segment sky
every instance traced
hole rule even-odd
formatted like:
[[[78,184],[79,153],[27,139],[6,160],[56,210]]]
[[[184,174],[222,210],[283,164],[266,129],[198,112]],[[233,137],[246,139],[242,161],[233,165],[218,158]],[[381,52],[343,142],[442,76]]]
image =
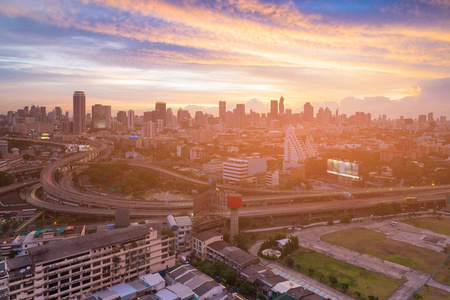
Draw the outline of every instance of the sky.
[[[245,103],[247,110],[266,112],[272,99],[285,98],[285,107],[300,112],[305,102],[311,102],[316,109],[327,106],[346,114],[362,111],[378,115],[414,117],[429,112],[450,117],[450,0],[334,1],[194,0],[150,1],[120,0],[67,1],[61,0],[0,0],[0,114],[32,104],[46,106],[49,112],[55,105],[71,112],[73,90],[85,91],[88,108],[96,103],[111,105],[113,111],[133,109],[139,113],[154,108],[155,101],[163,101],[173,108],[186,107],[193,111],[200,109],[217,114],[219,101],[226,101],[230,111],[238,103]]]

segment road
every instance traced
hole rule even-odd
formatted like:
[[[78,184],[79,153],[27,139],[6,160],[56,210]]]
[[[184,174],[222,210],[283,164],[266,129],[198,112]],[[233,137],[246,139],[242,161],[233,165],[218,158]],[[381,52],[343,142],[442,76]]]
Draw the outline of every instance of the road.
[[[41,180],[37,179],[34,179],[36,180],[30,180],[19,183],[13,184],[0,188],[0,194],[3,194],[9,192],[25,187],[36,184],[37,183]]]

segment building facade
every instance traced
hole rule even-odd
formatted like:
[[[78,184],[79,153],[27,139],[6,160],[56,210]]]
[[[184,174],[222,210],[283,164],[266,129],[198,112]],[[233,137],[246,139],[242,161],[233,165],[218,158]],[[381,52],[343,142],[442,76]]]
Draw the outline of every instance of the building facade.
[[[85,132],[86,130],[86,100],[85,93],[82,91],[75,91],[73,95],[73,132],[76,134],[80,134]]]

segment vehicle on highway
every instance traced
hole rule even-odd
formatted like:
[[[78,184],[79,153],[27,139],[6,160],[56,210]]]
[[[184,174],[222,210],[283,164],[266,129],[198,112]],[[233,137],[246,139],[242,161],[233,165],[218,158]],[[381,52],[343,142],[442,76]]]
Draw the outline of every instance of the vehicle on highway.
[[[417,197],[405,197],[404,200],[406,202],[413,202],[417,201]]]
[[[390,224],[392,226],[397,226],[398,224],[399,223],[395,221],[391,221]]]

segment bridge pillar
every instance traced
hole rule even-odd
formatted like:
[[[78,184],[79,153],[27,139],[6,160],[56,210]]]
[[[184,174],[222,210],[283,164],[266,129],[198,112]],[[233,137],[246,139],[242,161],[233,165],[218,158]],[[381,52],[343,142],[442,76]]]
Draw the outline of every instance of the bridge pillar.
[[[271,226],[273,226],[273,217],[274,216],[270,215],[270,220],[269,221]]]

